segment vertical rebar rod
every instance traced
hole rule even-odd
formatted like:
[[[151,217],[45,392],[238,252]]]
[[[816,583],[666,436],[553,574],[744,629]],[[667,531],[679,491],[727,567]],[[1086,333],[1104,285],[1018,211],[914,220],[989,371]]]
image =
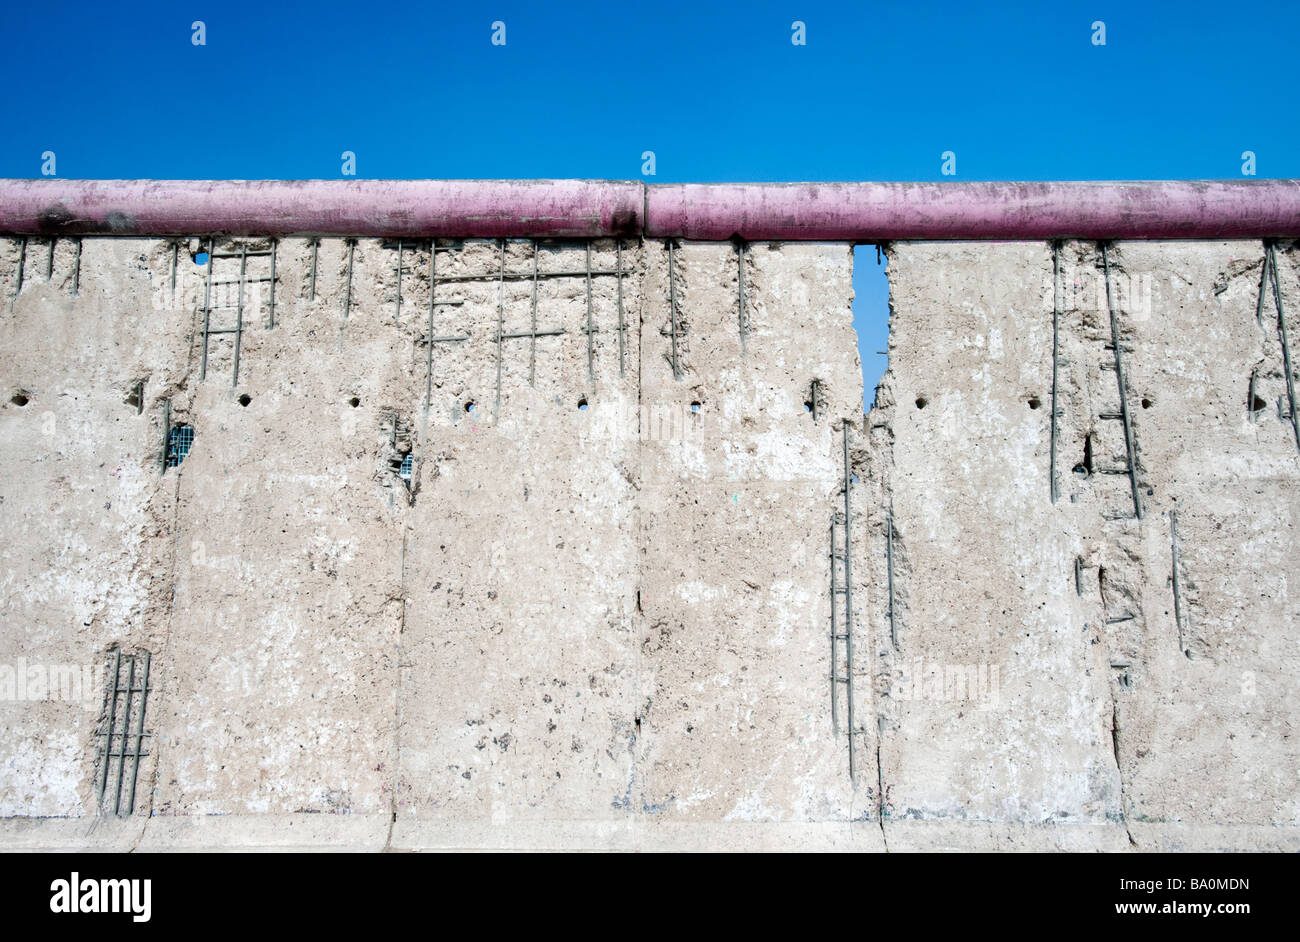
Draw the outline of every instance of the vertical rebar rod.
[[[1270,261],[1269,242],[1264,240],[1264,255],[1261,267],[1261,276],[1256,311],[1257,324],[1262,328],[1263,324],[1262,316],[1266,295],[1269,285],[1269,271]]]
[[[1180,578],[1180,562],[1177,529],[1177,511],[1170,510],[1171,538],[1172,574],[1172,588],[1174,599],[1175,617],[1178,633],[1180,651],[1186,652]]]
[[[737,242],[738,268],[739,321],[740,338],[743,356],[746,350],[748,328],[746,312],[745,281],[745,268],[746,246],[745,242]]]
[[[72,292],[74,296],[79,295],[79,289],[80,267],[82,257],[83,241],[81,237],[75,238],[75,257],[73,287]]]
[[[168,466],[168,462],[170,447],[170,442],[171,420],[170,416],[171,410],[171,400],[168,398],[163,400],[164,413],[163,426],[162,471],[164,474]]]
[[[20,294],[23,282],[25,267],[25,261],[27,245],[27,237],[23,236],[20,243],[20,256],[17,273],[16,281],[15,298]]]
[[[1300,447],[1300,419],[1297,415],[1294,381],[1287,330],[1284,314],[1279,275],[1273,243],[1268,243],[1267,251],[1272,278],[1273,291],[1278,317],[1278,327],[1282,349],[1291,422],[1298,449]]]
[[[1120,410],[1125,436],[1128,469],[1136,519],[1142,519],[1143,512],[1137,477],[1137,458],[1128,403],[1127,389],[1123,365],[1120,336],[1116,311],[1113,303],[1107,245],[1103,241],[1100,245],[1102,254],[1107,302],[1109,314],[1112,342],[1114,348],[1116,377],[1120,403]]]
[[[504,271],[506,251],[506,240],[502,237],[499,241],[500,247],[500,256],[498,286],[498,328],[496,340],[497,347],[496,395],[494,417],[494,422],[499,421],[501,401],[502,371],[503,367],[504,297]]]
[[[431,407],[431,392],[432,352],[434,344],[434,318],[436,302],[436,286],[437,282],[436,273],[436,237],[430,240],[430,295],[428,317],[428,329],[426,357],[426,392],[425,409],[426,413]]]
[[[172,251],[171,255],[170,272],[170,289],[174,296],[178,263],[179,245],[178,241],[173,240],[171,244]]]
[[[830,622],[830,668],[829,673],[830,683],[833,736],[838,736],[837,677],[837,623],[836,612],[837,602],[835,535],[835,520],[833,514],[830,525],[830,549],[829,553],[830,569],[830,601],[831,605]]]
[[[846,694],[847,700],[846,717],[849,739],[849,767],[851,783],[856,787],[854,740],[857,732],[854,720],[853,672],[854,668],[852,626],[853,618],[851,560],[851,539],[852,521],[850,501],[851,477],[849,442],[849,422],[845,419],[843,431],[843,447],[844,525],[845,529],[843,546],[845,587],[844,592],[845,603],[844,628],[846,655]]]
[[[594,373],[594,335],[592,305],[591,254],[591,243],[589,239],[585,246],[586,290],[586,326],[589,382],[594,384],[595,380]]]
[[[886,516],[887,594],[887,612],[890,630],[891,643],[896,651],[898,648],[898,641],[895,610],[895,594],[893,568],[893,542],[894,526],[891,506],[887,511]]]
[[[237,299],[237,320],[234,339],[234,354],[232,378],[232,387],[237,387],[241,346],[244,297],[244,287],[246,275],[246,267],[247,249],[246,245],[241,245],[240,263],[241,267]]]
[[[356,240],[350,239],[348,242],[348,255],[345,296],[344,317],[344,321],[348,320],[350,313],[351,294],[353,278],[354,254],[356,244]]]
[[[123,723],[118,752],[119,766],[115,792],[114,815],[120,815],[121,801],[129,734],[132,711],[132,699],[135,682],[135,656],[130,656],[128,660],[128,684],[126,688],[126,698],[122,718]]]
[[[396,297],[394,322],[398,324],[400,317],[402,276],[404,247],[404,241],[398,240],[398,253],[396,269]]]
[[[619,364],[620,376],[625,375],[625,336],[626,330],[623,294],[623,272],[622,245],[621,240],[616,240],[616,265],[619,351]]]
[[[309,300],[313,302],[316,298],[316,289],[318,258],[319,239],[313,239],[311,243],[312,250],[311,255],[310,286],[310,293]]]
[[[535,386],[536,341],[537,337],[537,304],[538,282],[538,254],[539,250],[537,240],[533,238],[533,272],[530,311],[531,322],[530,355],[530,369],[529,380],[530,386]]]
[[[210,298],[214,259],[214,248],[213,241],[210,237],[207,259],[204,307],[203,349],[200,377],[201,381],[205,379],[207,366],[210,328],[210,317],[211,313]]]
[[[669,257],[670,320],[670,324],[672,359],[672,366],[675,379],[681,379],[678,357],[677,330],[677,311],[675,295],[675,266],[674,241],[670,239],[668,243]]]
[[[143,673],[140,690],[139,715],[135,740],[133,768],[133,776],[130,788],[128,803],[127,814],[131,816],[134,812],[134,804],[139,772],[139,766],[142,753],[142,741],[144,737],[144,721],[149,685],[151,653],[145,650],[144,657]]]
[[[105,745],[101,767],[101,778],[99,788],[99,800],[102,807],[107,785],[108,769],[111,760],[113,731],[116,721],[116,706],[119,689],[119,676],[121,653],[120,648],[115,648],[113,665],[112,682],[108,689],[109,698]]]
[[[1059,489],[1056,465],[1057,457],[1058,415],[1058,384],[1059,374],[1058,359],[1059,353],[1060,275],[1059,242],[1053,241],[1052,246],[1053,276],[1052,363],[1052,379],[1050,433],[1050,461],[1049,465],[1051,502],[1055,505],[1059,496]]]
[[[268,330],[275,328],[275,302],[276,280],[276,269],[278,240],[271,240],[270,269],[270,283],[269,288],[270,292]]]
[[[46,277],[47,281],[52,279],[55,249],[57,238],[51,237],[49,241],[49,249],[48,253]]]

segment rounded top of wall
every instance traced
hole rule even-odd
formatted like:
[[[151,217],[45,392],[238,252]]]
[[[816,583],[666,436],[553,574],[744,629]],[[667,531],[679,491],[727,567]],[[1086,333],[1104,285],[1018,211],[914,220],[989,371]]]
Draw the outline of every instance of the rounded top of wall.
[[[369,237],[594,238],[598,237],[832,241],[1259,238],[1300,236],[1300,180],[1079,182],[912,182],[645,184],[638,181],[541,180],[537,181],[372,180],[253,181],[89,180],[0,180],[0,232],[18,235],[325,235]]]

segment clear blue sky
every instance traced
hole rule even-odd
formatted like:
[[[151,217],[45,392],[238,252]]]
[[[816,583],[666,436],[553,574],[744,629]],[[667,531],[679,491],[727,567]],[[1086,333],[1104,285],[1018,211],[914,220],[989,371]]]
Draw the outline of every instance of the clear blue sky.
[[[1300,4],[1053,2],[990,4],[763,2],[467,2],[427,5],[372,2],[262,3],[10,4],[0,23],[0,77],[11,94],[0,147],[0,177],[38,177],[43,151],[55,151],[58,176],[70,178],[338,178],[343,150],[355,151],[358,178],[640,178],[642,151],[656,152],[656,182],[748,180],[941,180],[941,153],[956,152],[958,180],[1241,178],[1242,151],[1255,152],[1258,177],[1300,177],[1295,64],[1300,32]],[[862,250],[858,321],[869,398],[883,365],[885,301],[872,250]],[[491,44],[492,21],[506,23],[506,45]],[[191,23],[204,21],[207,45],[193,46]],[[806,46],[790,43],[795,20],[806,23]],[[1094,46],[1092,23],[1105,22],[1106,45]]]

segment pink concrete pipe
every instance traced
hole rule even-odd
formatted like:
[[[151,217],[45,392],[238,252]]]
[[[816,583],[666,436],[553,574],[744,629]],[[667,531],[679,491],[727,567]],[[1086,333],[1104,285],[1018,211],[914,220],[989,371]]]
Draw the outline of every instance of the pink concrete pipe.
[[[263,235],[301,234],[402,237],[600,237],[839,241],[1086,238],[1147,239],[1300,237],[1300,180],[1153,182],[690,184],[644,185],[640,182],[556,181],[114,181],[0,180],[0,233],[48,235],[87,234],[196,235],[211,233]]]
[[[1030,240],[1066,237],[1097,239],[1154,239],[1300,236],[1300,180],[1219,182],[853,183],[664,185],[649,187],[647,236],[701,239],[878,241],[883,240]]]
[[[616,234],[639,237],[645,199],[641,184],[635,182],[541,181],[145,181],[0,180],[0,232],[23,234],[92,234],[196,235],[210,233],[250,235],[308,234],[389,237],[474,236],[598,237]]]

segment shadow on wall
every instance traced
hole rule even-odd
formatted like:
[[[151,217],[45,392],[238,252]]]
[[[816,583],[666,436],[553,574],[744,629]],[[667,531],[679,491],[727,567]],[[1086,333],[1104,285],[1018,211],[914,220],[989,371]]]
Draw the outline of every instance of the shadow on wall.
[[[863,374],[864,412],[870,409],[874,401],[876,388],[888,364],[889,314],[889,288],[886,270],[888,262],[882,252],[878,255],[877,244],[854,245],[853,285],[854,289],[853,322],[857,334]]]

